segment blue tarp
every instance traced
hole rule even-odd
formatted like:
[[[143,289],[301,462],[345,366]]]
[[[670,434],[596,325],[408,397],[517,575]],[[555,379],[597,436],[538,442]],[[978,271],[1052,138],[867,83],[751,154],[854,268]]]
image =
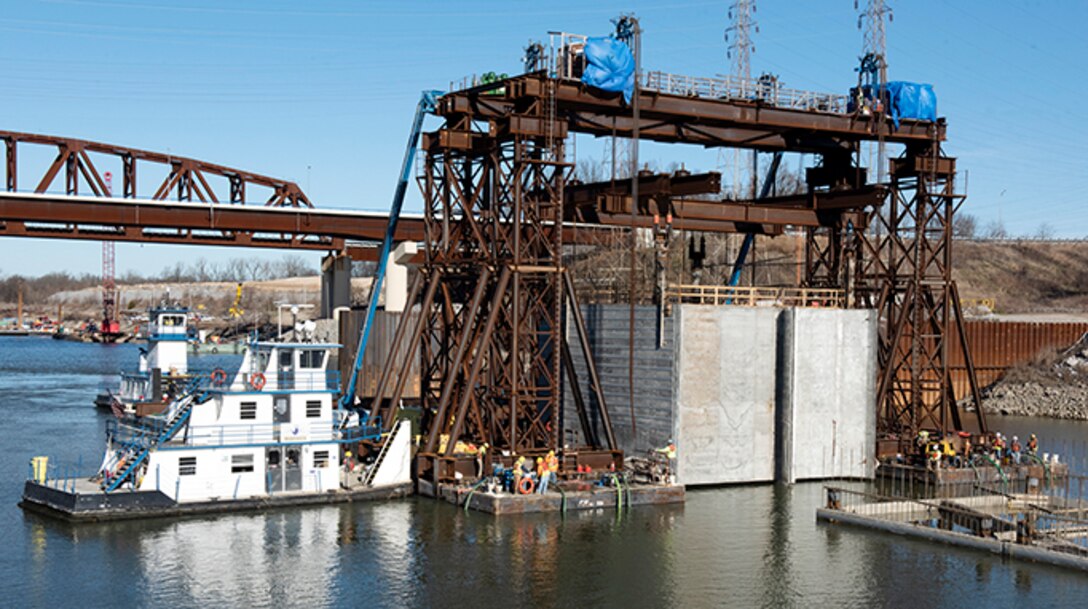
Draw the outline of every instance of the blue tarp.
[[[937,100],[931,84],[912,83],[901,81],[893,81],[886,84],[890,114],[897,129],[901,118],[935,121],[937,117]]]
[[[630,103],[635,84],[635,62],[630,48],[624,43],[611,37],[587,38],[584,53],[587,63],[582,78],[582,83],[607,91],[622,92],[626,102]]]

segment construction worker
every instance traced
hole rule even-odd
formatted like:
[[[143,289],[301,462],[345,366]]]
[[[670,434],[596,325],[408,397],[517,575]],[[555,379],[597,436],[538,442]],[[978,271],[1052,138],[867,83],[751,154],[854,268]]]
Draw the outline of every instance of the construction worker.
[[[941,449],[939,443],[933,442],[928,448],[928,464],[929,468],[934,470],[939,469],[941,458]]]
[[[919,430],[916,437],[915,442],[919,452],[924,452],[929,444],[928,439],[928,431],[924,430]]]
[[[489,445],[485,442],[477,449],[476,456],[476,470],[477,478],[481,478],[485,475],[486,456]]]
[[[1031,434],[1027,446],[1027,454],[1034,456],[1038,453],[1038,442],[1035,434]]]
[[[542,457],[537,457],[536,462],[536,469],[538,481],[538,493],[543,495],[546,490],[548,485],[549,474],[546,463]]]
[[[510,492],[517,492],[524,472],[524,468],[526,461],[525,456],[518,456],[513,465],[513,487]]]
[[[1004,455],[1005,442],[1003,437],[1000,432],[996,432],[992,446],[993,450],[993,457],[996,462],[1001,463]]]
[[[1019,465],[1021,460],[1021,445],[1018,439],[1018,436],[1014,435],[1010,447],[1010,456],[1012,464]]]
[[[547,469],[547,474],[550,481],[558,482],[559,460],[555,454],[554,450],[548,452],[545,462]]]
[[[654,449],[656,453],[663,454],[666,459],[664,476],[667,483],[671,476],[671,471],[673,468],[673,462],[676,458],[676,447],[672,439],[670,439],[666,447]]]

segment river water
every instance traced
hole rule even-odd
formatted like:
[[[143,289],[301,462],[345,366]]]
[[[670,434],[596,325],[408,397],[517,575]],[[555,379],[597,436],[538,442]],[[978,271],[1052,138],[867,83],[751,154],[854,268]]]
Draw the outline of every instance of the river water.
[[[344,506],[302,508],[209,517],[72,525],[22,512],[17,505],[32,455],[47,454],[65,464],[100,459],[106,415],[91,405],[98,386],[137,361],[136,347],[70,343],[38,338],[0,338],[0,581],[5,582],[0,607],[248,606],[423,607],[895,607],[1073,607],[1086,605],[1088,575],[1047,566],[1002,561],[999,557],[846,527],[817,524],[814,514],[823,497],[820,483],[799,484],[791,488],[762,485],[691,491],[684,506],[633,509],[619,517],[612,511],[494,518],[423,498]],[[1041,437],[1060,436],[1071,454],[1088,434],[1088,425],[1007,419],[993,422],[1019,434],[1038,427]],[[203,369],[223,362],[202,357],[196,360]]]

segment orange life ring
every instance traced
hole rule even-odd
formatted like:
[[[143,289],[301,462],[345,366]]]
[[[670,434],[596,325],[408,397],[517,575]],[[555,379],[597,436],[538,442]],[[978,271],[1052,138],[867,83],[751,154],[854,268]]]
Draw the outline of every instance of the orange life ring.
[[[213,385],[220,386],[224,385],[226,382],[227,376],[225,371],[221,368],[216,368],[211,374],[211,381]]]
[[[258,372],[250,376],[249,381],[250,386],[257,391],[261,391],[266,384],[266,380],[263,374]]]
[[[522,476],[518,485],[518,492],[523,495],[532,494],[535,488],[535,483],[534,479],[528,476]]]

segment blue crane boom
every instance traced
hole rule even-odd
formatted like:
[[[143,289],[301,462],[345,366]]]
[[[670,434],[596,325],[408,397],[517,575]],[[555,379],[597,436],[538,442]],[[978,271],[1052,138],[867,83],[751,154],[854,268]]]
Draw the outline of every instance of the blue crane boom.
[[[755,233],[748,233],[745,237],[733,267],[731,276],[727,285],[731,287],[738,285],[747,256],[755,237]],[[775,152],[771,163],[759,194],[760,199],[766,198],[770,194],[770,190],[775,181],[777,172],[782,159],[782,152]]]
[[[390,212],[389,219],[379,255],[377,269],[372,283],[366,318],[361,330],[349,384],[345,392],[341,395],[339,403],[341,408],[353,407],[357,383],[377,307],[378,296],[385,276],[392,244],[411,173],[425,115],[434,112],[437,99],[444,93],[436,90],[423,91],[417,106]]]

